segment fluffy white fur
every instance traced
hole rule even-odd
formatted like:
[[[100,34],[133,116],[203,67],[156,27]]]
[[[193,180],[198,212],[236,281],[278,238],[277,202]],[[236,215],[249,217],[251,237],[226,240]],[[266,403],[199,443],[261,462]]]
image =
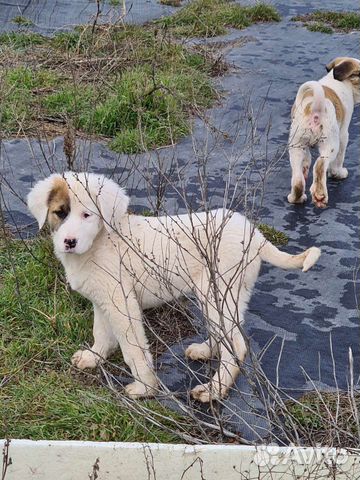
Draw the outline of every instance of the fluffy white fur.
[[[345,179],[348,175],[348,171],[343,165],[348,139],[348,130],[355,104],[360,102],[359,76],[360,68],[360,61],[354,58],[344,57],[338,57],[327,65],[328,74],[318,81],[309,81],[300,86],[292,111],[292,121],[289,139],[289,150],[290,162],[292,170],[291,191],[287,198],[290,203],[302,203],[306,201],[305,187],[311,160],[310,147],[317,145],[320,154],[314,165],[313,172],[313,182],[310,188],[313,203],[320,208],[325,208],[328,203],[328,194],[326,182],[327,174],[338,179]]]
[[[201,344],[190,345],[185,352],[187,357],[194,359],[207,359],[217,352],[221,358],[219,370],[208,384],[196,386],[192,391],[192,397],[206,403],[211,398],[224,397],[235,380],[247,349],[240,327],[262,260],[285,269],[301,268],[306,272],[319,258],[320,250],[313,247],[298,255],[290,255],[280,251],[270,243],[240,214],[222,210],[170,217],[145,217],[126,214],[129,199],[121,188],[111,180],[94,174],[66,172],[63,176],[57,174],[37,183],[28,195],[28,206],[41,227],[53,212],[50,200],[55,183],[65,179],[71,210],[52,234],[56,256],[61,260],[71,287],[90,300],[94,308],[94,343],[91,350],[79,350],[72,358],[72,363],[80,369],[95,367],[102,358],[106,358],[119,346],[135,381],[126,387],[127,394],[136,398],[155,394],[158,384],[142,321],[142,311],[172,300],[190,292],[194,292],[208,318],[211,339]],[[69,248],[67,239],[76,239],[76,246]],[[209,258],[214,263],[213,276],[208,266]]]

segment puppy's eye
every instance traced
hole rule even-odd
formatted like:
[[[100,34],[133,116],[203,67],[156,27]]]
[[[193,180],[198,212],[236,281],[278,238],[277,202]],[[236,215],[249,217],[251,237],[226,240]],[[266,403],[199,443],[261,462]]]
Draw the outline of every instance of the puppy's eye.
[[[91,216],[91,214],[86,212],[83,213],[83,218],[85,218],[85,219]]]
[[[67,215],[67,213],[63,210],[59,210],[52,212],[57,215],[59,219],[65,219]]]

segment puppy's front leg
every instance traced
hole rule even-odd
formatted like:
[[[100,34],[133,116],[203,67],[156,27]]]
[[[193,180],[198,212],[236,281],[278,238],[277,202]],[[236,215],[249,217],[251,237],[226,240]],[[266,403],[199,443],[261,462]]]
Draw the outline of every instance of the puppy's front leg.
[[[132,291],[126,294],[117,294],[113,296],[105,307],[107,312],[112,331],[120,346],[124,360],[129,367],[134,378],[134,382],[126,386],[125,390],[128,395],[134,398],[138,398],[153,395],[156,391],[158,383],[153,367],[153,363],[152,356],[150,352],[142,321],[142,313],[135,295]]]
[[[118,345],[118,342],[111,329],[107,316],[96,304],[93,304],[94,312],[94,320],[93,329],[94,343],[90,350],[78,350],[73,356],[71,361],[73,365],[80,369],[91,368],[95,368],[101,359],[102,358],[106,359],[112,351],[114,351]]]

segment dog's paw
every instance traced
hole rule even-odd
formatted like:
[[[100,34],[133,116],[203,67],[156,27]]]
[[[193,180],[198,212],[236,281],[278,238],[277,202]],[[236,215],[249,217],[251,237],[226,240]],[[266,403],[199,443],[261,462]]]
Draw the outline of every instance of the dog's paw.
[[[332,178],[340,180],[345,179],[348,177],[348,171],[346,168],[342,167],[341,168],[335,169],[331,169],[329,173],[329,174]]]
[[[300,204],[306,202],[307,198],[307,195],[305,194],[303,194],[299,197],[291,193],[287,196],[287,198],[289,203],[294,204]]]
[[[312,201],[317,208],[321,208],[322,209],[327,208],[328,204],[328,197],[325,195],[321,195],[314,193],[312,195]]]
[[[154,396],[157,392],[157,390],[156,386],[150,386],[138,381],[134,381],[125,387],[125,392],[127,396],[133,399],[148,397]]]
[[[211,350],[209,346],[206,342],[202,342],[204,343],[194,343],[188,346],[185,351],[185,356],[190,359],[195,360],[206,360],[210,358],[211,358]]]
[[[195,387],[191,390],[191,395],[193,399],[199,401],[203,403],[207,403],[211,401],[218,400],[227,396],[228,390],[224,385],[221,391],[220,395],[219,388],[214,384],[207,383],[205,384],[200,384]]]
[[[95,355],[95,354],[88,350],[79,350],[72,356],[71,361],[72,365],[82,370],[87,368],[91,368],[92,369],[96,367],[99,361],[99,357]]]
[[[191,395],[193,399],[199,401],[203,403],[207,403],[210,402],[210,385],[208,384],[201,384],[194,387],[191,391]]]

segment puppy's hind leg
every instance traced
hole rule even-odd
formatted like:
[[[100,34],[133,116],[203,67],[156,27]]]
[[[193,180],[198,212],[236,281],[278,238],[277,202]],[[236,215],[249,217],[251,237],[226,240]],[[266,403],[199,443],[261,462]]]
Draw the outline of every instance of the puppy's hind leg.
[[[321,208],[326,208],[328,203],[327,176],[327,172],[329,165],[336,159],[339,148],[339,141],[334,139],[339,137],[333,137],[331,142],[328,136],[326,144],[324,143],[320,144],[319,149],[320,155],[316,161],[313,170],[313,182],[310,188],[310,191],[312,196],[312,200],[316,207]]]
[[[305,182],[306,180],[304,174],[305,172],[307,174],[309,166],[311,160],[310,153],[307,147],[290,147],[289,150],[290,162],[292,170],[291,191],[287,198],[290,203],[304,203],[307,198],[305,192]]]
[[[338,153],[334,161],[330,164],[329,169],[329,175],[334,178],[339,180],[347,178],[348,174],[348,170],[343,166],[345,157],[345,154],[348,142],[349,135],[347,129],[343,129],[345,130],[340,132],[340,144]]]
[[[191,394],[194,399],[204,403],[213,400],[218,400],[226,397],[230,389],[240,372],[240,364],[244,359],[247,351],[245,342],[237,325],[243,323],[243,316],[240,308],[237,308],[236,302],[231,298],[227,298],[225,302],[220,301],[221,314],[213,301],[210,300],[211,295],[207,295],[204,299],[209,324],[210,334],[214,339],[214,343],[219,354],[220,365],[218,371],[215,373],[210,382],[198,385],[192,389]],[[240,298],[238,303],[243,304]]]
[[[307,147],[305,147],[304,150],[303,168],[303,172],[305,183],[305,185],[308,178],[311,162],[311,156],[310,149]]]

